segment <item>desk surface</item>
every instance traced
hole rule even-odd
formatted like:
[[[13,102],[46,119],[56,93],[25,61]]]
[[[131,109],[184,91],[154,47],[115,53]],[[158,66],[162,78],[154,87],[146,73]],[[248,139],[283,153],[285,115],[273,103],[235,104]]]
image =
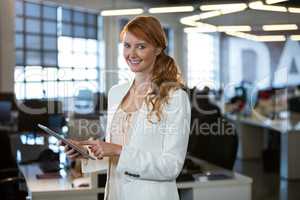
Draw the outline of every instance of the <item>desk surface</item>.
[[[201,165],[202,169],[206,174],[207,172],[214,173],[224,173],[230,175],[234,178],[230,179],[217,180],[197,181],[177,182],[177,187],[180,189],[186,188],[205,187],[214,187],[221,186],[225,187],[245,185],[251,185],[253,181],[252,182],[252,178],[227,170],[207,162],[190,156],[187,157],[192,160],[196,163],[200,165]]]
[[[40,167],[36,164],[29,165],[21,165],[20,168],[23,173],[26,180],[29,191],[33,199],[38,199],[42,198],[47,197],[47,199],[56,198],[65,198],[68,196],[70,200],[79,195],[83,197],[85,195],[89,195],[101,193],[104,193],[104,188],[95,188],[91,187],[81,188],[73,188],[70,180],[67,175],[62,176],[62,178],[48,179],[37,179],[35,175],[41,173]],[[179,189],[206,188],[237,188],[245,186],[251,188],[252,183],[252,179],[248,177],[226,170],[230,173],[234,174],[234,179],[217,180],[209,181],[196,181],[180,182],[176,184]],[[196,162],[200,164],[204,167],[205,172],[211,172],[223,170],[222,168],[210,164],[204,161],[196,159]]]
[[[293,122],[289,119],[276,120],[272,120],[267,118],[259,118],[254,116],[244,117],[246,116],[234,115],[226,115],[226,116],[229,120],[236,121],[244,123],[255,126],[258,126],[275,130],[280,132],[285,133],[289,131],[300,131],[300,122]]]
[[[62,193],[66,192],[66,191],[75,193],[79,191],[82,192],[86,192],[90,193],[91,191],[95,190],[95,192],[104,192],[104,188],[96,188],[88,187],[76,188],[72,187],[72,182],[69,177],[65,174],[62,174],[62,178],[46,179],[38,179],[37,180],[36,175],[42,173],[38,165],[39,164],[32,164],[28,165],[21,165],[20,168],[26,180],[27,185],[30,192],[31,193],[51,193],[55,192],[56,194],[58,193]]]

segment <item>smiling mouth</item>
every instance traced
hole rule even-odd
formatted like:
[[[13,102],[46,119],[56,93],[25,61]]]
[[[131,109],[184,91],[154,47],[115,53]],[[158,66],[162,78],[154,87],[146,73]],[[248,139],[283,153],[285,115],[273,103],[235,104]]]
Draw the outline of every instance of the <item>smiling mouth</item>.
[[[143,61],[141,60],[132,60],[130,59],[128,60],[130,64],[135,64],[133,65],[139,64]]]

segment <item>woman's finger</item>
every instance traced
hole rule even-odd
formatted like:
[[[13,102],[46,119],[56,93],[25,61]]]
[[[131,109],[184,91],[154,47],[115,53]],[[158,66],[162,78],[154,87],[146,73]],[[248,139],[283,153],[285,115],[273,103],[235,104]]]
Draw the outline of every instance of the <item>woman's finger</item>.
[[[71,155],[75,153],[78,153],[73,149],[72,148],[65,152],[67,155]]]
[[[78,145],[96,145],[97,144],[97,140],[85,140],[77,142],[80,144]]]
[[[67,145],[65,145],[64,148],[64,152],[66,152],[70,150],[70,147]]]
[[[68,156],[69,158],[73,159],[79,156],[80,154],[77,152],[75,152],[75,153]]]
[[[99,159],[103,159],[103,152],[100,150],[98,150],[94,155]]]

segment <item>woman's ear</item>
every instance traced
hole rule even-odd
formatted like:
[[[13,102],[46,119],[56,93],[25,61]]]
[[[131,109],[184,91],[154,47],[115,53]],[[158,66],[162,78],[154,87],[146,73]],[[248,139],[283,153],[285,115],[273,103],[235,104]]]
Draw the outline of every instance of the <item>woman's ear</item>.
[[[161,53],[162,49],[163,48],[156,48],[155,51],[155,55],[157,56]]]

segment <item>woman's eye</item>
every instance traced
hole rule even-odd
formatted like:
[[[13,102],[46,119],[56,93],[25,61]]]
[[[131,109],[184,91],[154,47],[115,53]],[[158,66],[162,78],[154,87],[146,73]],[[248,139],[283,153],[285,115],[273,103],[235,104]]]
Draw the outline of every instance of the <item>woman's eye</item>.
[[[143,45],[139,45],[138,48],[141,49],[145,49],[145,46]]]
[[[125,48],[129,48],[130,47],[129,44],[124,44],[124,45]]]

